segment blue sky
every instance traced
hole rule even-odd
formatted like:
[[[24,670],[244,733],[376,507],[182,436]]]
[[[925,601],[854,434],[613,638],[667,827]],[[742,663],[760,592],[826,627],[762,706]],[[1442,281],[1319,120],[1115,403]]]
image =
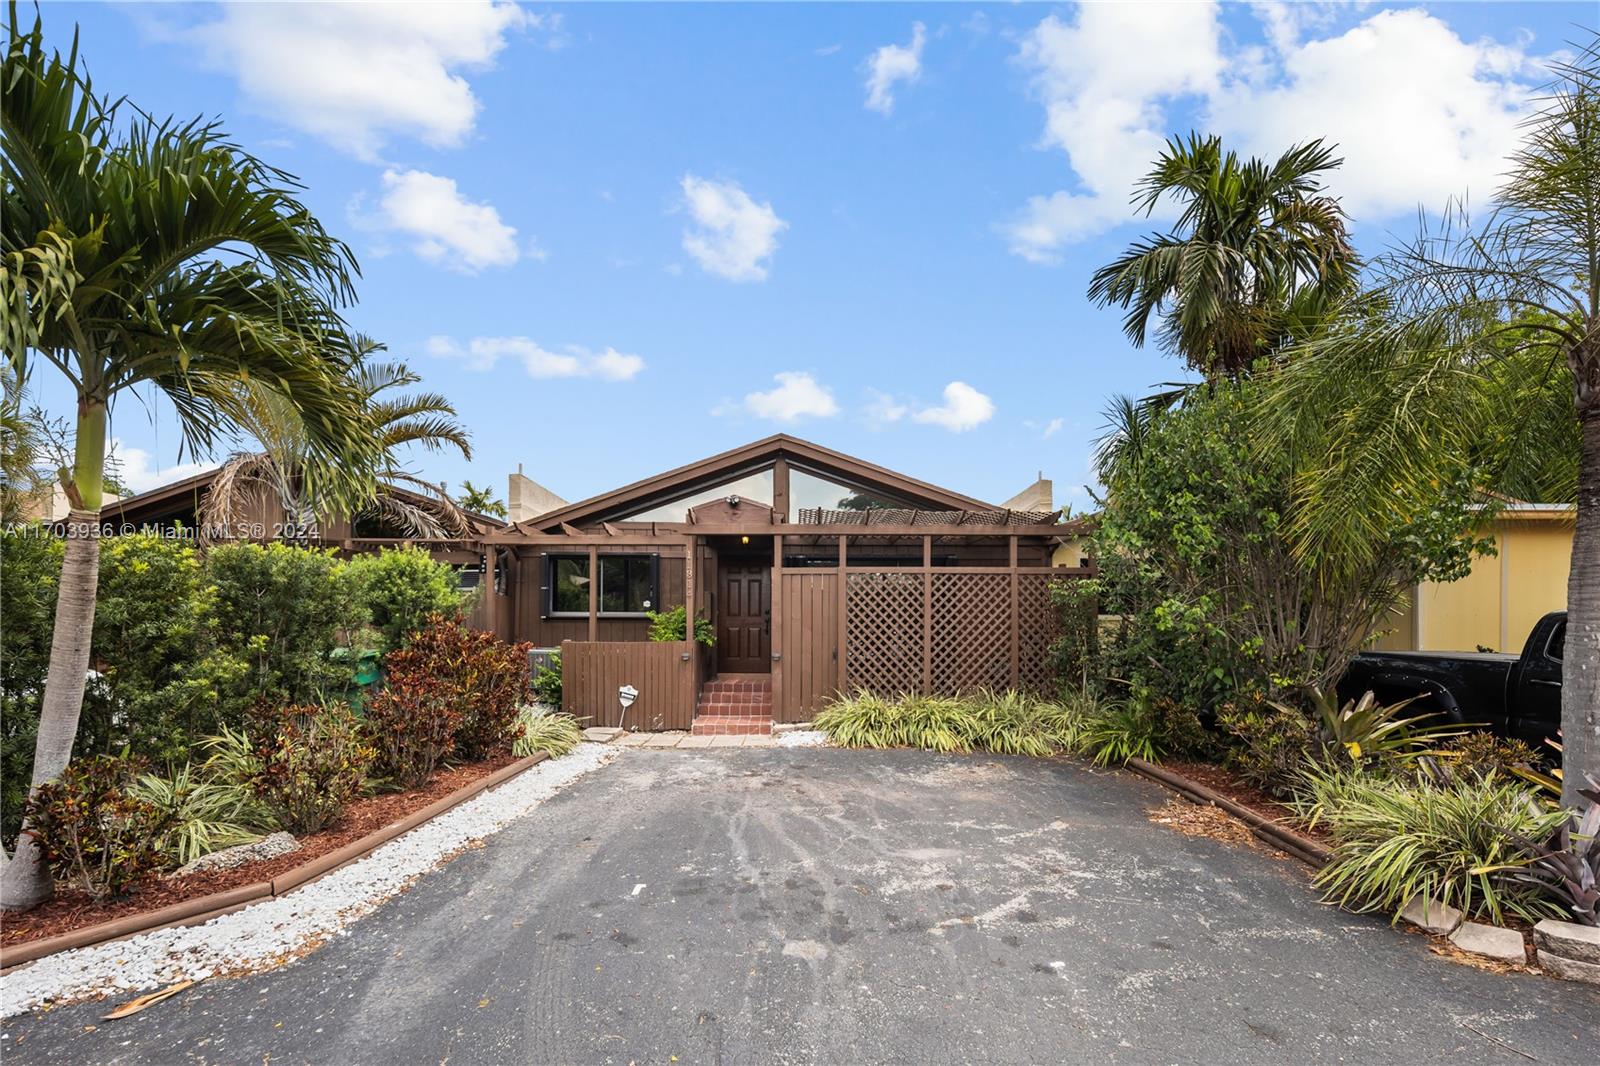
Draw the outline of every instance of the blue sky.
[[[1213,130],[1242,151],[1267,154],[1319,135],[1339,141],[1348,161],[1335,180],[1363,249],[1375,250],[1454,194],[1485,202],[1545,63],[1594,15],[1591,4],[925,5],[170,5],[48,3],[45,27],[63,47],[75,20],[96,85],[158,113],[219,115],[244,146],[303,179],[309,206],[354,247],[365,272],[351,319],[453,400],[475,436],[476,458],[416,456],[414,466],[431,479],[503,486],[515,466],[573,500],[781,429],[992,501],[1010,496],[1041,471],[1056,481],[1058,502],[1079,505],[1105,398],[1179,377],[1177,363],[1126,343],[1116,314],[1084,299],[1088,275],[1146,227],[1127,208],[1128,189],[1166,135]],[[125,399],[112,415],[125,475],[140,489],[183,475],[170,410]],[[39,398],[66,414],[66,395],[39,370]]]

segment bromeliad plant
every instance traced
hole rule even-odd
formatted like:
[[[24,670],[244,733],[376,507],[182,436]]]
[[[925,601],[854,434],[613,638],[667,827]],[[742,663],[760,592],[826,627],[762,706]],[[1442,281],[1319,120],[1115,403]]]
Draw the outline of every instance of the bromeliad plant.
[[[1357,700],[1348,700],[1340,704],[1335,693],[1313,688],[1309,698],[1320,716],[1322,741],[1326,749],[1341,753],[1357,766],[1404,761],[1426,754],[1437,754],[1440,745],[1466,733],[1468,729],[1432,715],[1401,717],[1400,712],[1414,702],[1415,698],[1383,705],[1370,690]],[[1293,708],[1276,701],[1268,701],[1279,710],[1292,714]]]
[[[1590,788],[1578,790],[1578,796],[1587,802],[1583,812],[1569,811],[1551,836],[1543,841],[1512,832],[1506,834],[1527,861],[1515,865],[1507,871],[1508,879],[1535,887],[1562,906],[1564,919],[1592,926],[1600,926],[1600,781],[1589,775]]]

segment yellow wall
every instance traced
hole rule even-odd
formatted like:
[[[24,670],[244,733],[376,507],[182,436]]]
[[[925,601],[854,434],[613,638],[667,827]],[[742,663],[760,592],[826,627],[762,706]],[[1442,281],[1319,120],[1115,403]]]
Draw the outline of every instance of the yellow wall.
[[[1372,645],[1381,650],[1474,650],[1479,647],[1517,653],[1539,617],[1551,611],[1565,609],[1573,533],[1570,514],[1543,512],[1525,513],[1505,512],[1490,530],[1499,554],[1477,558],[1471,573],[1460,581],[1445,584],[1423,583],[1408,603],[1382,625],[1388,632]]]

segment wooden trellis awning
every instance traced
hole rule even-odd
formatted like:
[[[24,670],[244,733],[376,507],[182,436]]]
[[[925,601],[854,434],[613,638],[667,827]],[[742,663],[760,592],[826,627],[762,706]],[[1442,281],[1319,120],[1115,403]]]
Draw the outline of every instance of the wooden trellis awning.
[[[927,510],[892,508],[876,508],[864,510],[850,510],[819,508],[803,508],[798,511],[798,525],[914,526],[931,527],[995,527],[1051,525],[1057,522],[1060,511],[1021,511],[1005,509],[977,510]]]

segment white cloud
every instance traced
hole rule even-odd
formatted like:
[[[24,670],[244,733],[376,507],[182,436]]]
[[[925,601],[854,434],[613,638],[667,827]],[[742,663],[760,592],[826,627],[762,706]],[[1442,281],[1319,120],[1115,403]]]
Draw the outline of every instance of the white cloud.
[[[867,91],[866,107],[885,115],[891,114],[894,106],[893,90],[897,82],[913,83],[919,79],[921,71],[921,56],[926,40],[925,26],[920,21],[913,23],[911,41],[905,46],[894,44],[884,45],[873,52],[866,61],[867,75],[865,86]]]
[[[1048,439],[1056,434],[1063,428],[1064,422],[1062,418],[1058,417],[1051,420],[1044,428],[1041,435],[1041,439]]]
[[[473,202],[462,195],[453,179],[414,170],[387,170],[382,177],[383,192],[380,205],[382,225],[413,237],[415,252],[423,258],[461,272],[475,273],[488,266],[512,266],[523,253],[516,241],[517,230],[502,221],[497,210],[488,203]],[[543,260],[544,252],[533,245],[526,254]]]
[[[472,338],[464,346],[451,337],[439,335],[428,338],[425,347],[429,354],[437,357],[458,360],[469,370],[484,371],[493,369],[503,357],[520,361],[529,376],[536,379],[592,377],[610,381],[629,381],[644,369],[645,361],[637,355],[622,353],[611,347],[596,352],[577,346],[568,346],[560,352],[548,350],[530,338],[518,336]]]
[[[900,421],[909,413],[908,405],[898,400],[893,395],[869,389],[870,399],[865,409],[865,416],[868,422],[877,428]]]
[[[151,453],[143,449],[127,446],[119,439],[113,438],[109,457],[111,470],[131,494],[139,494],[216,468],[219,464],[212,462],[199,463],[195,462],[174,464],[163,469],[157,466]]]
[[[1269,44],[1239,45],[1223,32],[1216,4],[1081,4],[1071,22],[1049,15],[1024,37],[1018,55],[1046,112],[1042,144],[1065,152],[1076,180],[1071,188],[1030,197],[1016,217],[1000,227],[1014,253],[1033,261],[1054,262],[1062,247],[1135,220],[1129,198],[1170,135],[1197,129],[1220,134],[1235,151],[1274,158],[1291,145],[1320,137],[1338,144],[1346,163],[1327,180],[1357,220],[1391,217],[1468,192],[1485,199],[1516,142],[1516,126],[1538,77],[1525,45],[1463,40],[1441,20],[1418,9],[1378,11],[1336,36],[1330,26],[1353,9],[1336,6],[1268,3],[1255,7]]]
[[[683,202],[696,226],[684,229],[682,246],[706,271],[733,281],[761,281],[767,277],[771,259],[778,246],[777,237],[789,224],[779,218],[769,203],[756,203],[735,181],[717,182],[686,173],[681,182]]]
[[[943,393],[944,401],[941,405],[927,407],[917,410],[911,417],[918,422],[938,425],[953,432],[965,432],[989,420],[995,412],[995,406],[991,398],[963,382],[954,381],[945,386]]]
[[[738,404],[725,404],[714,410],[716,414],[744,413],[760,418],[789,423],[812,417],[819,418],[832,417],[838,413],[839,407],[830,390],[816,381],[810,373],[794,371],[778,372],[774,377],[777,387],[764,392],[758,391],[749,393]]]
[[[217,19],[191,31],[209,65],[233,75],[253,108],[365,159],[376,159],[389,137],[406,135],[438,148],[459,145],[473,128],[479,104],[462,72],[489,68],[512,31],[540,24],[514,3],[485,0],[461,0],[449,3],[221,4]]]

